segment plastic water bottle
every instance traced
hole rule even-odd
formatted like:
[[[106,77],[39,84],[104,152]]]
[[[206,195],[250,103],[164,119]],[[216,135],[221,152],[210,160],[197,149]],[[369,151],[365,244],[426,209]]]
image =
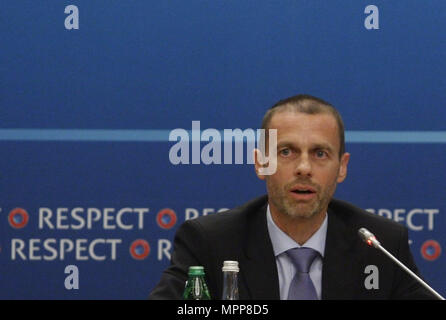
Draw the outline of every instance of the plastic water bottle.
[[[202,266],[190,266],[188,273],[188,280],[186,281],[185,288],[183,295],[183,299],[188,300],[209,300],[211,299],[209,291],[207,285],[206,286],[204,267]]]
[[[222,300],[239,300],[238,281],[238,276],[239,270],[238,261],[224,261],[222,270],[223,272],[223,287]]]

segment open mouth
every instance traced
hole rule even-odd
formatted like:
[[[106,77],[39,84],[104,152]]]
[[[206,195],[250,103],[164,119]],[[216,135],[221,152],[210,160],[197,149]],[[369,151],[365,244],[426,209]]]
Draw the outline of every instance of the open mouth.
[[[308,190],[293,190],[291,191],[297,194],[311,194],[316,192],[309,190]]]
[[[298,199],[299,200],[308,200],[314,198],[316,195],[316,189],[315,189],[312,187],[303,185],[299,185],[292,188],[290,191],[294,198]]]
[[[298,194],[309,194],[316,193],[316,191],[313,187],[307,186],[296,186],[291,189],[291,192]]]

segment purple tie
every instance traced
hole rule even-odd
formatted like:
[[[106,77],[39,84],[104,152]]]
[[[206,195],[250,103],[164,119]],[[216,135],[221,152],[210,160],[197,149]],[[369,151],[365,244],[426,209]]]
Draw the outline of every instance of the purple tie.
[[[289,256],[296,268],[296,273],[291,283],[288,295],[288,300],[319,300],[313,283],[309,275],[309,271],[312,264],[314,260],[319,254],[316,250],[309,248],[303,247],[301,248],[297,248],[291,249],[287,251],[288,256]]]

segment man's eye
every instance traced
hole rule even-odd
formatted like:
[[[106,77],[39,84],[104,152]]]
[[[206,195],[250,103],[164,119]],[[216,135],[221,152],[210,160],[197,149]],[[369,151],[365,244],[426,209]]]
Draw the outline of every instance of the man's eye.
[[[316,152],[316,157],[318,158],[322,158],[326,157],[327,153],[325,151],[319,150],[317,151]]]
[[[291,153],[290,149],[281,149],[279,153],[284,156],[286,156],[290,154]]]

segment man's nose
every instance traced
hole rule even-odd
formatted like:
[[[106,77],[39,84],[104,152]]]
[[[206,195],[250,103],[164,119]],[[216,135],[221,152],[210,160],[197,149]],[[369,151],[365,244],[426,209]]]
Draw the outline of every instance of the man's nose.
[[[312,175],[312,168],[310,158],[308,154],[302,154],[298,159],[296,164],[295,173],[296,176],[306,176],[311,177]]]

